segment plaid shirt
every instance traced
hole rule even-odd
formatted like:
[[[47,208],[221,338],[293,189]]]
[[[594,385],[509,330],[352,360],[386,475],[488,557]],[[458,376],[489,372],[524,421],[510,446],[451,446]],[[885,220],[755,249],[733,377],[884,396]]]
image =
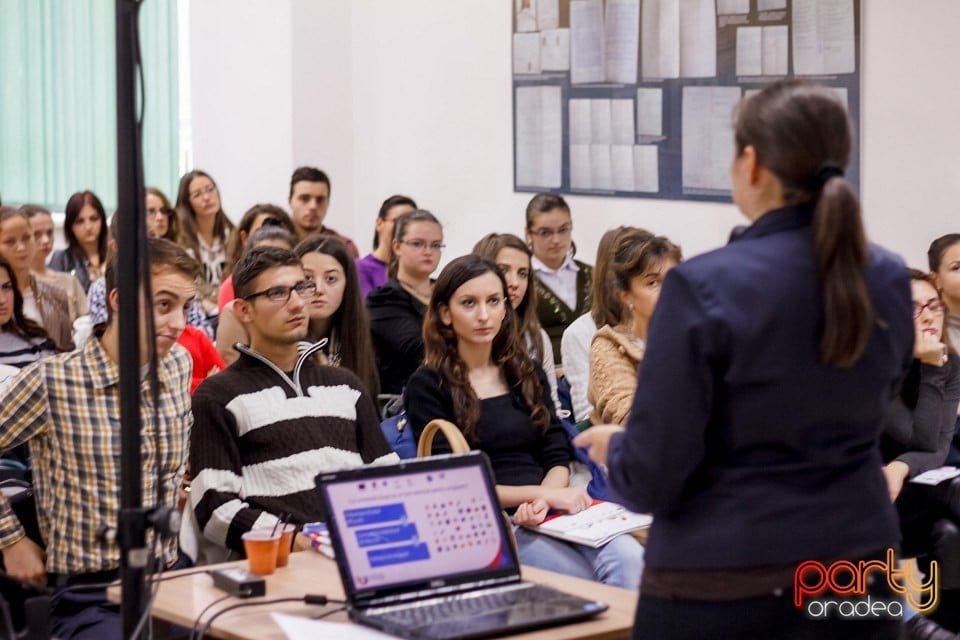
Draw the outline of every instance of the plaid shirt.
[[[121,443],[118,366],[107,355],[96,338],[89,339],[82,349],[43,360],[24,368],[0,396],[0,450],[7,450],[29,440],[39,525],[45,541],[48,573],[84,573],[118,568],[121,556],[115,540],[98,540],[97,529],[102,526],[117,528],[120,505],[120,459]],[[159,474],[164,504],[174,505],[187,458],[191,416],[189,389],[192,362],[186,351],[177,345],[160,363],[158,374],[160,385],[159,425],[155,421],[148,380],[141,384],[143,492],[145,503],[153,503]],[[25,534],[5,497],[0,496],[0,549],[16,542]],[[166,560],[175,558],[175,541],[164,548]]]

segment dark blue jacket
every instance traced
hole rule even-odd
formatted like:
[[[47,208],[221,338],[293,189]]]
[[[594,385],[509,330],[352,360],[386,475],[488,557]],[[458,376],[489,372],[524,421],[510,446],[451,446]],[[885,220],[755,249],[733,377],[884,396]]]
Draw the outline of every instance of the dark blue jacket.
[[[875,315],[874,328],[864,355],[849,369],[830,368],[819,362],[822,306],[814,259],[811,206],[796,206],[767,212],[725,247],[682,263],[668,274],[651,324],[632,412],[625,431],[610,442],[609,471],[612,484],[631,509],[655,514],[645,555],[648,566],[671,569],[702,569],[786,565],[809,559],[854,558],[898,543],[898,525],[882,473],[878,441],[884,412],[912,359],[914,329],[908,273],[898,257],[872,245],[867,281]]]

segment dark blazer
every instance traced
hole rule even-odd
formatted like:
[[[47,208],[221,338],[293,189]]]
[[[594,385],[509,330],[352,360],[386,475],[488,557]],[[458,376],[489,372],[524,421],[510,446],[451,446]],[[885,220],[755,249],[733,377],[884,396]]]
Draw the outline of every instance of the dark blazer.
[[[822,306],[813,249],[812,206],[796,206],[767,212],[726,247],[681,263],[667,275],[651,325],[632,410],[625,432],[611,439],[608,460],[611,484],[633,510],[655,514],[645,557],[647,566],[666,569],[715,569],[790,565],[809,559],[855,559],[898,543],[898,526],[882,472],[878,442],[885,411],[912,360],[914,330],[908,273],[898,257],[878,247],[871,246],[867,281],[876,321],[864,355],[851,367],[843,369],[824,366],[819,358]]]
[[[397,280],[393,279],[368,295],[366,302],[370,320],[371,331],[380,376],[381,392],[387,394],[400,394],[410,376],[424,361],[424,349],[422,329],[426,306],[403,288]]]
[[[79,259],[70,249],[55,250],[49,261],[49,267],[57,271],[68,273],[76,277],[80,282],[85,292],[88,291],[91,283],[89,273],[85,263]]]

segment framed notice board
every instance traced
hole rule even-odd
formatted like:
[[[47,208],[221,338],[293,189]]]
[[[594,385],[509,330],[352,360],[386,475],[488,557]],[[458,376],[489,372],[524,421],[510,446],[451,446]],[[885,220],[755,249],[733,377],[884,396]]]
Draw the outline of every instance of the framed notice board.
[[[793,77],[813,79],[834,89],[849,111],[856,138],[847,179],[859,186],[860,58],[860,0],[512,0],[513,23],[514,191],[714,201],[730,201],[729,165],[733,156],[732,112],[738,102],[771,81]]]

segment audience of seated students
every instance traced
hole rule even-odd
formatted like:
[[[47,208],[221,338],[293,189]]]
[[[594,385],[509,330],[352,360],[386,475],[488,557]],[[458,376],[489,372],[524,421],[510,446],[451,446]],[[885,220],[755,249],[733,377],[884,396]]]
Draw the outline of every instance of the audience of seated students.
[[[146,187],[145,192],[145,201],[147,228],[149,237],[163,238],[175,242],[179,242],[180,230],[179,217],[166,195],[160,190],[154,187]]]
[[[351,239],[324,225],[325,220],[330,202],[331,188],[329,177],[322,170],[312,167],[299,167],[292,173],[288,200],[291,211],[291,217],[295,228],[298,242],[315,233],[334,237],[346,247],[354,260],[360,257],[357,248]]]
[[[18,288],[23,296],[24,315],[40,325],[47,333],[61,351],[73,350],[72,324],[69,313],[69,304],[67,295],[61,288],[35,277],[31,270],[36,249],[33,233],[28,218],[24,212],[10,207],[0,207],[0,255],[9,263],[15,274]]]
[[[936,288],[934,275],[910,269],[916,337],[913,352],[913,361],[896,399],[885,416],[881,441],[885,474],[891,500],[895,501],[902,534],[901,548],[905,554],[923,556],[920,566],[928,571],[931,559],[939,564],[939,604],[926,621],[919,616],[909,622],[910,637],[927,637],[940,626],[954,632],[960,630],[960,493],[956,493],[951,505],[950,481],[932,487],[906,481],[943,464],[949,449],[960,399],[960,361],[945,330],[945,306]]]
[[[631,535],[619,536],[599,549],[568,543],[523,529],[519,525],[537,525],[551,508],[576,514],[589,506],[592,500],[583,489],[568,487],[571,456],[566,434],[554,411],[544,372],[528,355],[514,324],[517,320],[509,302],[506,281],[494,262],[474,254],[454,259],[441,271],[429,304],[423,332],[426,345],[426,363],[411,376],[403,398],[409,421],[417,438],[432,419],[446,419],[459,426],[471,447],[485,452],[490,459],[501,505],[512,512],[520,560],[525,564],[627,588],[637,588],[643,563],[643,548]],[[433,452],[442,452],[446,443],[438,436]]]
[[[108,602],[102,583],[117,579],[121,551],[113,537],[101,533],[118,529],[120,439],[115,436],[120,417],[117,362],[120,349],[117,321],[118,295],[115,284],[118,267],[114,259],[107,269],[110,319],[100,339],[90,339],[74,352],[45,358],[24,368],[0,396],[0,452],[28,442],[31,454],[37,513],[43,545],[28,539],[6,500],[0,500],[0,548],[7,574],[21,582],[58,589],[51,609],[52,631],[57,638],[121,638],[120,607]],[[155,330],[154,344],[159,381],[159,403],[141,412],[143,424],[144,496],[159,496],[161,505],[176,506],[179,477],[185,467],[190,426],[189,357],[174,341],[184,327],[184,311],[195,294],[199,268],[181,248],[167,240],[153,239],[149,248],[153,297],[146,305],[152,311]],[[168,564],[177,558],[176,544],[162,544],[162,560]],[[141,327],[141,364],[148,365],[145,325]],[[148,376],[140,384],[143,397],[152,396]],[[76,591],[77,585],[90,585],[88,590]],[[171,480],[157,485],[159,477]],[[60,590],[69,583],[73,589]]]
[[[217,350],[225,363],[230,366],[240,355],[233,346],[238,343],[249,345],[249,337],[245,325],[239,320],[234,312],[235,297],[225,305],[220,313],[215,342]],[[245,253],[256,247],[269,246],[292,250],[296,243],[294,235],[281,226],[273,225],[266,225],[259,228],[250,234],[244,249]]]
[[[29,364],[57,352],[56,346],[41,326],[23,314],[23,298],[17,286],[14,270],[4,257],[0,257],[0,366],[20,369]]]
[[[251,234],[262,226],[266,225],[280,226],[295,235],[295,230],[291,219],[283,209],[271,204],[256,204],[245,212],[239,223],[234,229],[230,236],[227,247],[227,258],[224,270],[224,277],[219,288],[218,299],[218,309],[222,312],[224,306],[235,298],[232,282],[232,268],[244,250]]]
[[[386,199],[381,206],[375,225],[373,240],[373,252],[356,261],[362,296],[366,298],[369,293],[386,283],[388,276],[388,269],[393,257],[392,248],[393,225],[396,218],[403,214],[418,209],[413,199],[402,195],[395,195]]]
[[[564,375],[569,386],[574,422],[588,424],[593,408],[588,399],[590,347],[598,327],[618,324],[622,315],[622,304],[611,284],[608,266],[613,252],[613,247],[619,236],[633,228],[621,226],[604,232],[598,244],[597,254],[592,276],[590,311],[580,316],[564,330],[561,342],[561,358]]]
[[[54,225],[51,213],[48,209],[37,205],[28,204],[20,208],[28,217],[34,236],[36,250],[32,264],[32,271],[36,278],[57,286],[66,293],[67,297],[69,313],[71,324],[79,317],[88,314],[86,294],[78,279],[70,274],[55,270],[47,267],[47,259],[53,251],[54,243]]]
[[[424,316],[433,288],[432,274],[439,264],[443,247],[443,229],[435,216],[426,210],[416,210],[403,214],[395,220],[392,244],[394,258],[390,268],[390,278],[386,284],[369,294],[366,300],[379,372],[381,391],[386,394],[400,394],[408,378],[423,362],[424,355],[422,329]]]
[[[242,534],[257,526],[273,526],[285,512],[299,525],[324,518],[313,478],[323,471],[398,460],[383,437],[374,400],[367,392],[364,385],[349,369],[319,365],[312,356],[322,346],[318,343],[305,350],[298,348],[308,333],[308,307],[316,292],[316,283],[306,277],[299,258],[291,251],[274,247],[257,247],[245,253],[234,268],[235,313],[250,334],[250,346],[239,346],[241,357],[224,371],[204,381],[193,395],[193,425],[190,450],[190,466],[193,477],[190,501],[200,539],[184,550],[195,559],[212,559],[219,549],[243,553]]]
[[[658,300],[660,289],[667,274],[682,258],[679,248],[665,238],[640,229],[632,229],[620,235],[614,246],[608,269],[613,278],[609,284],[621,300],[621,316],[615,325],[603,325],[594,335],[591,346],[588,391],[588,399],[594,408],[590,418],[591,424],[624,424],[629,414],[637,384],[637,372],[645,349],[649,322]]]
[[[946,306],[946,317],[945,330],[955,348],[960,348],[960,234],[954,233],[942,236],[933,241],[928,250],[928,263],[930,271],[935,277],[936,285]],[[947,464],[960,467],[960,415],[958,417],[954,434],[947,460]]]
[[[572,239],[573,224],[570,208],[561,196],[549,193],[540,193],[533,197],[526,207],[526,238],[533,251],[532,266],[537,276],[538,318],[551,340],[556,366],[560,367],[561,343],[562,332],[576,319],[590,309],[592,266],[574,259],[576,249]]]
[[[536,313],[536,277],[531,268],[532,253],[528,246],[519,238],[511,234],[491,233],[480,240],[473,248],[473,253],[493,261],[500,269],[506,279],[509,301],[514,311],[517,328],[531,358],[543,368],[549,382],[552,400],[559,413],[560,409],[557,387],[555,361],[550,340],[545,331],[540,326]]]
[[[106,212],[99,198],[91,190],[73,194],[66,204],[63,232],[68,248],[54,251],[50,259],[50,268],[71,274],[77,278],[86,292],[89,288],[91,282],[102,276],[107,258],[107,247],[108,233]]]
[[[208,318],[214,319],[218,312],[217,297],[227,258],[227,243],[234,226],[223,210],[217,186],[210,175],[200,170],[193,170],[181,176],[176,203],[181,229],[179,243],[200,263],[203,270],[203,278],[199,287],[201,304]]]
[[[308,338],[311,343],[327,340],[318,355],[322,355],[324,363],[349,369],[363,382],[369,394],[375,399],[379,393],[379,380],[367,314],[361,293],[355,264],[342,243],[329,236],[314,234],[301,241],[295,249],[307,277],[316,283],[317,293],[309,305],[309,325]]]

